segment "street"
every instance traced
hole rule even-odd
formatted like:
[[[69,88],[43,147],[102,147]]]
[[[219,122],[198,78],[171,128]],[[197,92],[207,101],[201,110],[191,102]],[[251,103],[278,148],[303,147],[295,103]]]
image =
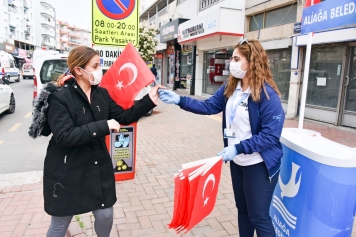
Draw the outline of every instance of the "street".
[[[41,171],[43,168],[43,163],[49,138],[44,137],[40,137],[36,139],[32,139],[28,134],[28,129],[31,123],[32,115],[33,87],[33,79],[28,80],[21,79],[21,81],[17,83],[11,83],[10,86],[14,92],[16,103],[16,109],[14,114],[0,114],[0,174],[20,172],[31,171]]]

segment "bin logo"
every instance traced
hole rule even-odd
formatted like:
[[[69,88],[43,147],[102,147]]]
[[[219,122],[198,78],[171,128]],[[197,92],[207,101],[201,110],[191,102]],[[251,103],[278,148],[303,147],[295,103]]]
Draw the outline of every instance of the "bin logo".
[[[281,198],[286,197],[292,198],[296,196],[299,190],[300,186],[301,178],[301,174],[297,183],[295,183],[295,182],[298,170],[299,170],[300,166],[292,162],[292,171],[290,179],[288,183],[286,184],[283,183],[281,179],[281,177],[279,177],[279,184],[282,191],[281,192]]]
[[[302,175],[301,173],[300,176],[296,184],[296,180],[298,171],[300,168],[300,166],[292,162],[292,169],[291,176],[287,184],[284,184],[279,175],[279,184],[281,191],[280,195],[283,200],[283,197],[293,198],[298,194],[300,186]],[[292,229],[296,228],[297,217],[291,214],[280,199],[275,194],[273,197],[273,201],[272,206],[276,208],[276,209],[280,214],[284,220]]]

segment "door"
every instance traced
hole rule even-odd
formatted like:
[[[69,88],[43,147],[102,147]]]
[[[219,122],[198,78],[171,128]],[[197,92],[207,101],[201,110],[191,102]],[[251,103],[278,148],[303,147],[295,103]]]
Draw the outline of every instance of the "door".
[[[337,125],[339,112],[340,96],[341,86],[343,82],[344,58],[346,47],[343,43],[339,45],[313,45],[311,54],[309,76],[305,112],[305,118],[307,118]]]
[[[342,120],[341,124],[345,126],[356,127],[356,46],[354,46],[349,48],[350,55],[348,59],[348,68],[345,73],[344,94],[345,95],[344,104],[342,107],[344,109],[340,111],[340,112],[342,116]]]

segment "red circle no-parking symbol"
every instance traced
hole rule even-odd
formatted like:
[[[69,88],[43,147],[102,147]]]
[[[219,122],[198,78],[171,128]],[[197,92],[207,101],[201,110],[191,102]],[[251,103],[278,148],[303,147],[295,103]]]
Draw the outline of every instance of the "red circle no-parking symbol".
[[[106,16],[112,19],[117,20],[121,20],[127,18],[133,11],[135,7],[135,4],[136,0],[96,0],[97,5],[100,11]]]

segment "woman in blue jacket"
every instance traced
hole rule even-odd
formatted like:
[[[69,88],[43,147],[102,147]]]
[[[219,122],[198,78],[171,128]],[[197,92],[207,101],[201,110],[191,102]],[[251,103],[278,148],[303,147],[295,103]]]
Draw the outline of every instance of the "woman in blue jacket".
[[[211,97],[205,101],[201,101],[188,97],[180,96],[171,91],[159,89],[160,99],[165,103],[178,105],[183,109],[198,114],[209,115],[223,112],[223,122],[222,127],[224,138],[224,148],[219,154],[225,162],[230,160],[230,168],[233,188],[238,215],[239,232],[241,237],[253,237],[255,229],[258,237],[274,237],[275,234],[271,218],[269,214],[269,209],[274,189],[277,183],[282,154],[282,149],[280,138],[284,122],[284,113],[280,99],[280,93],[273,79],[269,68],[267,55],[259,41],[243,39],[234,49],[230,69],[230,75],[228,81]]]

